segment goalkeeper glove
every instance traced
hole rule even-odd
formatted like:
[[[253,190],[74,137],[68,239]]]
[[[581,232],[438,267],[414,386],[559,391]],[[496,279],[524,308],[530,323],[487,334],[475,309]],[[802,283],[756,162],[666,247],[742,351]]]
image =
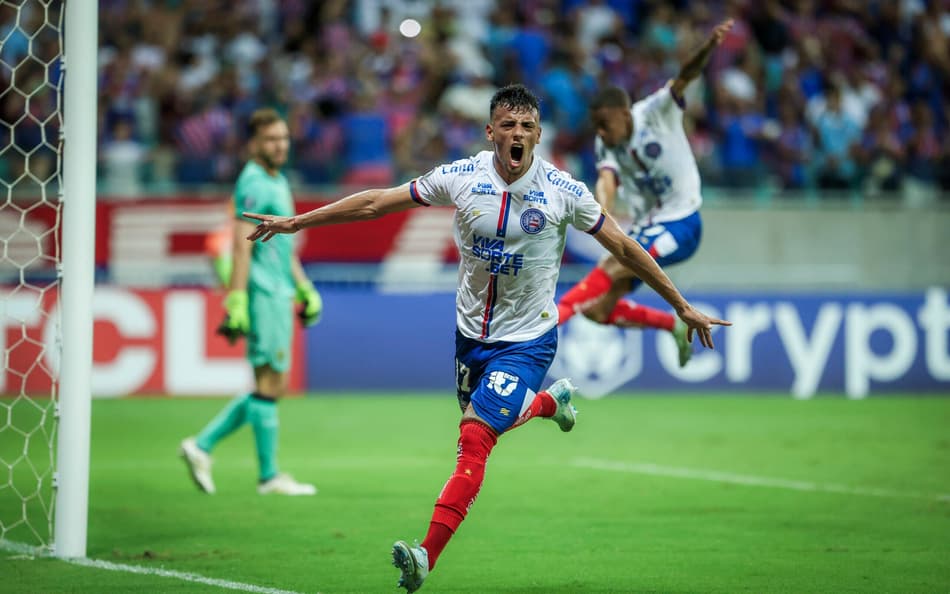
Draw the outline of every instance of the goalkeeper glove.
[[[217,333],[227,338],[232,345],[239,339],[248,334],[250,327],[250,322],[248,300],[248,296],[246,290],[233,290],[228,293],[224,302],[226,313],[225,319],[219,327]]]
[[[233,262],[230,254],[226,254],[212,257],[212,266],[221,284],[221,286],[227,288],[230,283],[230,279],[233,268]]]
[[[313,326],[319,321],[322,314],[323,305],[321,296],[314,286],[308,281],[302,281],[297,284],[296,293],[296,300],[301,306],[298,312],[298,317],[302,326],[307,327]]]

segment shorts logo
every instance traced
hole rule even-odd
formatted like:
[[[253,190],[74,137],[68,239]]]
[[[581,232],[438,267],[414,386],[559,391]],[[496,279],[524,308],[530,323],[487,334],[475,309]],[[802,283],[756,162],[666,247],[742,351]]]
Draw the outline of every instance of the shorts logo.
[[[529,208],[522,213],[520,221],[521,226],[525,233],[533,235],[542,231],[546,224],[546,219],[543,212],[534,208]]]
[[[648,157],[652,159],[658,158],[662,152],[662,146],[657,142],[649,142],[645,147],[645,152]]]
[[[489,376],[489,387],[501,396],[505,397],[511,395],[517,387],[519,381],[517,377],[502,371],[493,371]]]

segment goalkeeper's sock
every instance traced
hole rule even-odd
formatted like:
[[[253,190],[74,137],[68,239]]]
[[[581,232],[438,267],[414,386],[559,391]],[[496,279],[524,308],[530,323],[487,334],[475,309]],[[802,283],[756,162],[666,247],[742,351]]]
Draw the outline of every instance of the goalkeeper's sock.
[[[611,278],[603,269],[597,266],[587,276],[564,294],[558,303],[559,319],[558,323],[563,324],[574,315],[578,308],[600,297],[608,292],[613,282]]]
[[[458,527],[464,519],[475,500],[482,485],[487,458],[497,441],[497,436],[491,428],[479,421],[465,420],[460,425],[460,437],[458,443],[458,455],[456,469],[443,488],[436,502],[428,533],[421,545],[427,550],[430,572],[434,567],[437,559]]]
[[[661,329],[672,332],[675,324],[675,317],[670,313],[637,304],[628,300],[623,299],[618,302],[608,318],[607,323],[623,327],[647,327]]]
[[[278,430],[279,425],[276,399],[257,393],[253,393],[249,401],[248,410],[248,420],[253,429],[259,465],[259,478],[262,483],[269,480],[278,474],[277,459]]]
[[[244,394],[234,398],[202,430],[196,438],[196,442],[199,448],[206,452],[210,452],[219,441],[243,425],[247,419],[248,402],[251,398],[251,394]]]
[[[553,416],[557,410],[557,403],[553,397],[545,391],[536,393],[531,403],[525,411],[508,430],[509,431],[527,422],[532,418],[537,417],[548,418]]]

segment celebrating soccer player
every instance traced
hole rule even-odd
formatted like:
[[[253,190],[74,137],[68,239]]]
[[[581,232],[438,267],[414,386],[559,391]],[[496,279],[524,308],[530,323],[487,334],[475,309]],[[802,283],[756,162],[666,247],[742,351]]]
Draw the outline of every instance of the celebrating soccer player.
[[[316,324],[322,312],[321,297],[305,274],[298,257],[294,254],[292,237],[283,237],[267,244],[252,244],[242,239],[254,230],[253,223],[240,218],[235,223],[229,289],[225,302],[227,316],[219,331],[232,341],[247,337],[247,357],[254,369],[255,391],[235,398],[195,437],[189,437],[182,442],[180,451],[197,486],[204,492],[215,493],[210,453],[219,441],[246,423],[252,425],[259,464],[258,492],[262,494],[312,495],[317,491],[313,485],[298,482],[289,475],[278,471],[277,459],[278,427],[277,401],[286,391],[294,322],[293,303],[295,298],[300,304],[299,320],[306,326]],[[234,197],[237,212],[249,209],[281,216],[293,216],[294,206],[288,180],[279,170],[288,161],[289,135],[287,124],[273,109],[260,109],[252,114],[250,121],[250,149],[252,157],[238,177]]]
[[[457,296],[456,360],[457,398],[462,411],[456,468],[439,494],[427,533],[421,545],[412,546],[401,540],[393,545],[393,562],[401,571],[400,585],[411,593],[419,588],[474,502],[482,484],[487,460],[500,435],[536,417],[551,418],[564,431],[570,431],[575,421],[571,398],[575,388],[564,378],[540,392],[541,384],[555,354],[557,342],[557,309],[553,299],[568,224],[591,234],[613,255],[659,293],[674,309],[687,327],[689,340],[695,332],[704,346],[713,347],[710,331],[714,324],[729,324],[696,311],[684,298],[652,258],[605,213],[584,184],[533,154],[541,135],[538,99],[521,84],[500,89],[491,99],[486,135],[494,150],[440,166],[403,186],[359,192],[332,204],[297,216],[243,213],[260,222],[248,240],[267,240],[305,228],[369,219],[417,206],[447,206],[455,208],[455,237],[460,257]]]
[[[616,87],[609,87],[601,91],[592,102],[591,113],[597,133],[595,148],[599,173],[595,188],[595,198],[612,214],[634,220],[629,233],[663,267],[681,262],[692,256],[700,243],[702,227],[699,211],[702,201],[698,168],[682,124],[685,89],[701,72],[713,51],[733,25],[731,18],[718,25],[707,40],[682,66],[678,76],[664,87],[632,105],[626,91]],[[693,352],[686,335],[687,326],[670,313],[651,308],[621,298],[640,285],[642,278],[612,254],[607,254],[590,274],[566,293],[558,303],[559,323],[563,324],[578,311],[591,320],[623,327],[653,327],[671,332],[677,342],[680,366],[685,365]]]

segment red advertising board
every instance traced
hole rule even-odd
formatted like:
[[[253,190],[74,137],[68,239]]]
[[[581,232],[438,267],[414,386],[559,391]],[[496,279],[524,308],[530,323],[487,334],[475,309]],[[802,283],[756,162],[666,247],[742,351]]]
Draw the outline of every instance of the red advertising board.
[[[253,388],[253,375],[244,355],[245,342],[233,346],[214,332],[224,314],[219,292],[202,289],[186,290],[134,290],[101,286],[95,290],[91,313],[94,323],[92,394],[103,398],[130,395],[223,395],[244,392]],[[49,290],[44,294],[6,288],[2,298],[7,308],[1,340],[8,353],[7,365],[0,379],[0,394],[12,396],[22,393],[38,396],[50,395],[52,378],[59,368],[56,327],[59,315],[55,293]],[[290,382],[290,391],[300,391],[305,384],[303,333],[298,329],[295,333]]]
[[[89,232],[90,241],[95,241],[95,264],[110,282],[122,286],[155,287],[210,284],[213,278],[209,257],[210,250],[221,250],[219,236],[229,237],[233,214],[228,198],[153,198],[131,201],[101,201],[97,205],[95,234]],[[458,261],[451,230],[452,209],[417,208],[373,220],[306,230],[297,235],[299,255],[304,263],[382,263],[423,260],[433,265]],[[41,203],[28,206],[22,221],[20,210],[8,209],[0,212],[0,226],[24,231],[14,234],[8,247],[10,261],[19,265],[28,273],[50,273],[57,258],[58,247],[56,227],[60,212],[53,204]],[[297,201],[297,212],[304,212],[328,203],[324,200],[304,198]],[[14,282],[19,276],[18,268],[0,265],[0,282]]]
[[[99,201],[96,207],[95,261],[98,266],[106,266],[126,248],[145,250],[158,245],[169,254],[186,255],[204,254],[207,235],[228,224],[231,218],[230,202],[227,198],[209,199],[183,198],[153,198],[130,201]],[[304,261],[351,262],[379,262],[392,248],[399,233],[415,211],[396,212],[379,219],[310,230],[304,233],[301,256]],[[42,236],[55,225],[60,212],[52,204],[37,204],[26,213],[26,220],[36,227],[29,235]],[[305,197],[296,201],[297,212],[304,212],[325,205],[329,201]],[[48,253],[54,249],[51,236]],[[451,258],[451,249],[445,253]]]

